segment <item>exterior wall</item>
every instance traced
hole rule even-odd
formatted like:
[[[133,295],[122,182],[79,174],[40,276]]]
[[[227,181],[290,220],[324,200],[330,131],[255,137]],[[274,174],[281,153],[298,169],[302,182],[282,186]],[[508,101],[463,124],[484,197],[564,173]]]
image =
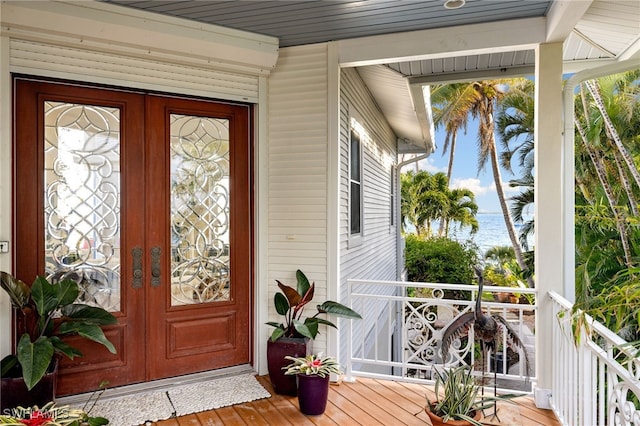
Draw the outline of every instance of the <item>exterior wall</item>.
[[[12,166],[11,145],[11,80],[9,70],[9,39],[0,36],[0,240],[9,241],[12,233],[12,211],[11,204],[12,200],[11,179]],[[0,294],[0,358],[11,352],[11,314],[11,307],[9,298],[3,290]],[[0,253],[0,271],[11,271],[11,253]]]
[[[0,253],[0,270],[12,271],[12,253],[15,242],[11,240],[12,228],[11,99],[11,73],[58,78],[185,95],[194,95],[222,100],[250,102],[257,105],[255,123],[257,156],[261,155],[266,144],[264,125],[266,118],[266,78],[276,62],[278,41],[274,38],[135,11],[108,4],[95,2],[64,3],[54,2],[6,2],[0,4],[1,29],[0,36],[0,202],[0,241],[10,241],[10,253]],[[11,313],[8,297],[0,291],[0,358],[10,352]],[[255,302],[256,318],[264,318],[267,301],[263,298]],[[262,245],[256,240],[256,258],[262,258]],[[256,179],[263,175],[263,164],[256,164]],[[265,199],[256,196],[256,209],[260,211]],[[257,236],[267,233],[261,228],[257,228]]]
[[[391,170],[396,166],[396,137],[359,76],[355,68],[344,68],[341,72],[340,127],[340,227],[340,298],[345,301],[347,294],[347,279],[397,280],[397,258],[396,253],[397,219],[394,226],[390,226],[390,216],[396,213],[391,210]],[[359,118],[368,136],[362,140],[363,193],[364,201],[362,228],[362,238],[359,245],[349,244],[349,146],[350,118],[354,116]],[[364,324],[357,320],[352,323],[357,342],[363,334],[367,335],[372,329],[372,324]],[[346,333],[341,333],[340,338],[340,348],[346,348]],[[346,320],[340,320],[342,329]],[[342,351],[340,359],[345,355]]]
[[[269,319],[280,322],[273,306],[273,298],[278,289],[275,279],[295,287],[295,271],[300,268],[316,286],[314,300],[306,312],[313,312],[315,304],[327,300],[328,228],[327,206],[328,190],[328,127],[328,44],[319,44],[281,49],[277,64],[268,82],[268,187],[268,275],[267,282],[258,284],[268,286]],[[327,351],[327,335],[323,330],[313,343],[314,351]],[[268,327],[265,339],[273,329]]]

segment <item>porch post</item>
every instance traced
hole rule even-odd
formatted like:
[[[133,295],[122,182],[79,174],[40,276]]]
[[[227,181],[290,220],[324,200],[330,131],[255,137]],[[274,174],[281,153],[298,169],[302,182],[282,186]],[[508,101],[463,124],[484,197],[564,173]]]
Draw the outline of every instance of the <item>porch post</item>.
[[[539,45],[536,50],[535,93],[535,261],[535,277],[537,292],[538,309],[536,317],[536,352],[535,369],[537,380],[534,391],[536,405],[541,408],[550,408],[550,390],[552,386],[552,362],[553,358],[552,337],[553,305],[547,293],[552,290],[563,293],[564,268],[572,265],[564,265],[563,216],[563,198],[573,194],[563,194],[563,158],[562,135],[563,128],[562,83],[562,42]]]

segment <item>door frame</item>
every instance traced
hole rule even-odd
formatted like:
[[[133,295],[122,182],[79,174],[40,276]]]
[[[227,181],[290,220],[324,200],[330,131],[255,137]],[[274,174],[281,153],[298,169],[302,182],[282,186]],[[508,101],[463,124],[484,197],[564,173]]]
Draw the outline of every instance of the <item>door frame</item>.
[[[257,328],[254,322],[257,316],[256,309],[260,309],[255,296],[257,288],[255,269],[256,250],[255,205],[256,201],[255,190],[255,173],[256,169],[255,156],[255,105],[251,104],[200,98],[193,97],[123,88],[118,88],[115,90],[144,98],[144,94],[158,95],[169,98],[179,98],[187,100],[204,101],[230,105],[239,105],[246,107],[248,132],[248,156],[246,160],[249,172],[248,183],[248,211],[250,226],[249,237],[249,268],[248,277],[249,281],[247,307],[248,311],[247,328],[248,332],[247,346],[249,363],[256,366],[256,354],[255,345]],[[17,268],[17,259],[20,255],[24,259],[25,253],[20,253],[22,246],[17,239],[16,216],[20,214],[19,201],[16,195],[19,185],[17,176],[25,166],[17,163],[15,155],[12,159],[12,208],[13,212],[12,237],[16,243],[12,248],[12,258],[13,270],[19,272]],[[21,75],[14,75],[12,79],[13,85],[18,81],[27,80],[36,82],[70,84],[86,89],[104,89],[111,90],[115,88],[102,85]],[[42,182],[35,183],[39,189],[35,191],[31,198],[35,198],[35,204],[40,206],[38,216],[35,220],[38,225],[33,227],[33,237],[38,241],[38,246],[42,248],[43,230],[43,224],[41,220],[42,208],[42,199],[40,195],[43,191]],[[124,248],[121,255],[122,275],[124,276],[130,268],[129,253],[125,253]],[[34,136],[38,142],[37,147],[41,148],[42,136],[42,129],[40,124]],[[43,259],[37,258],[34,263],[41,265],[37,269],[41,272],[43,265]],[[12,149],[16,149],[15,141],[17,129],[13,129]],[[42,154],[36,154],[39,159],[35,167],[42,168]],[[31,114],[38,117],[38,121],[42,123],[41,111],[37,110]],[[123,196],[122,205],[126,203]],[[13,108],[9,113],[14,114]]]
[[[12,137],[13,131],[11,81],[12,75],[29,75],[52,79],[69,77],[89,83],[145,89],[169,94],[199,96],[226,101],[239,101],[253,104],[252,124],[254,147],[254,210],[267,211],[268,202],[267,171],[267,80],[279,57],[278,38],[239,31],[213,25],[191,24],[181,19],[134,11],[126,11],[121,7],[106,3],[84,4],[48,4],[45,9],[22,3],[1,6],[4,18],[12,30],[0,37],[0,87],[0,223],[0,241],[9,241],[9,253],[0,253],[0,270],[15,271],[15,239],[12,232],[13,193],[9,186],[13,176]],[[265,215],[254,216],[253,367],[266,375],[266,341],[269,330],[263,325],[268,319],[268,291],[269,273],[267,253],[267,219]],[[9,336],[11,332],[11,317],[8,298],[0,294],[0,335]],[[126,66],[106,69],[95,67],[88,57],[108,64],[115,61]],[[13,345],[6,339],[0,339],[0,355],[10,354]],[[68,19],[74,19],[83,25],[68,27]],[[34,46],[27,58],[23,54],[23,47]],[[65,62],[60,61],[58,53],[62,49],[65,53]],[[126,13],[126,21],[117,18]],[[208,84],[215,79],[219,84]],[[103,29],[97,34],[95,28]]]

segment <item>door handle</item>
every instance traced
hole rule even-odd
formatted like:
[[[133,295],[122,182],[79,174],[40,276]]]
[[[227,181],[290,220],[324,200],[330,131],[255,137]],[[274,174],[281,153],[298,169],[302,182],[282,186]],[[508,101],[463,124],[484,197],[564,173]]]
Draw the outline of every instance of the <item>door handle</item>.
[[[151,283],[151,287],[160,287],[161,267],[161,247],[153,247],[151,250],[151,276],[152,274]]]
[[[142,266],[142,254],[143,250],[139,247],[134,247],[132,250],[132,257],[133,261],[132,263],[133,275],[132,288],[137,289],[142,287],[142,279],[143,275]]]

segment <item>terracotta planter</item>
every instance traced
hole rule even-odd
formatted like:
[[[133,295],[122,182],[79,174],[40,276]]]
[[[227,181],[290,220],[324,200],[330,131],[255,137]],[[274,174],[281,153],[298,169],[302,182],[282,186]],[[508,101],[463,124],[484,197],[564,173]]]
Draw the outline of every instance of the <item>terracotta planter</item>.
[[[326,408],[328,397],[330,376],[322,377],[315,375],[307,375],[302,374],[297,375],[298,383],[298,399],[301,412],[307,415],[318,415],[323,414]]]
[[[269,339],[267,345],[267,357],[269,377],[276,393],[294,396],[297,394],[297,387],[295,375],[286,376],[282,368],[290,364],[289,360],[285,359],[285,356],[301,357],[306,356],[309,352],[309,344],[310,340],[307,338],[281,338],[274,342]]]
[[[0,412],[4,412],[5,409],[10,409],[20,406],[26,408],[36,405],[40,407],[49,402],[54,401],[57,381],[58,367],[57,359],[54,364],[41,380],[29,391],[26,386],[23,377],[4,377],[0,379]]]
[[[426,413],[429,417],[433,426],[467,426],[471,425],[473,424],[466,420],[450,420],[445,423],[442,418],[431,412],[428,407],[424,409]],[[471,416],[474,420],[479,421],[481,417],[481,412],[479,411],[475,411],[473,416]]]

